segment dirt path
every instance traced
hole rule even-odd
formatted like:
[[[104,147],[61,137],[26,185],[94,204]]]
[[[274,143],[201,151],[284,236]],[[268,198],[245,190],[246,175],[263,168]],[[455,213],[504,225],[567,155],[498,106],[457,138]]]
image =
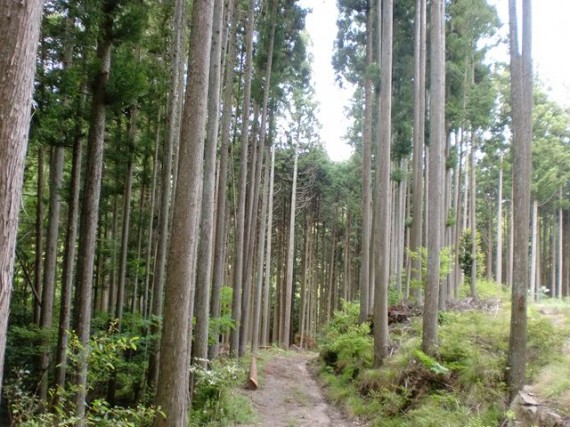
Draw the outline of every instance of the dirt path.
[[[244,394],[250,398],[257,413],[256,423],[247,426],[286,427],[347,427],[356,425],[344,419],[338,410],[328,404],[323,395],[321,388],[316,381],[307,366],[308,362],[316,356],[314,354],[300,353],[295,355],[279,356],[266,362],[264,369],[259,374],[261,380],[259,390],[245,390]]]

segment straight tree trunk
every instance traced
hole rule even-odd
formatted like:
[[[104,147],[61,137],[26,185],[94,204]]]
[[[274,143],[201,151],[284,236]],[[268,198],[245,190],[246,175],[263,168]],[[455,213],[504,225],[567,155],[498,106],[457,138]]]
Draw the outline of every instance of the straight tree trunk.
[[[298,157],[298,138],[293,148],[294,152],[294,159],[291,198],[290,210],[289,231],[287,251],[287,264],[285,284],[284,303],[284,317],[283,328],[281,332],[281,346],[286,349],[290,346],[291,324],[291,316],[293,293],[293,274],[294,264],[295,242],[295,227],[296,209],[297,187]]]
[[[391,196],[391,182],[390,175],[392,132],[391,134],[392,106],[393,12],[393,0],[383,0],[380,8],[380,0],[377,4],[379,14],[382,18],[380,103],[378,115],[380,126],[378,141],[375,210],[374,225],[375,283],[374,306],[374,366],[380,367],[388,353],[389,336],[388,325],[388,300],[390,257],[394,254],[390,254]]]
[[[426,0],[416,0],[414,55],[414,114],[413,137],[413,177],[412,223],[410,234],[410,250],[416,253],[422,245],[424,180],[423,180],[425,120],[425,85],[426,63]],[[417,302],[420,298],[422,278],[422,264],[421,257],[412,258],[411,272],[413,285],[412,294]]]
[[[99,214],[99,207],[103,167],[103,157],[106,117],[106,91],[111,65],[112,35],[114,20],[112,14],[117,5],[112,0],[106,0],[101,5],[101,11],[103,15],[97,49],[97,57],[99,66],[94,78],[92,88],[92,100],[86,164],[82,206],[80,217],[80,228],[78,252],[77,288],[75,298],[75,308],[74,329],[83,348],[80,354],[77,374],[74,383],[76,388],[75,401],[77,415],[79,419],[76,425],[82,427],[85,423],[85,412],[87,388],[87,357],[92,311],[92,300],[93,276]]]
[[[373,94],[373,88],[371,72],[368,69],[365,75],[365,96],[364,119],[363,141],[362,156],[362,217],[361,256],[360,279],[360,308],[359,321],[364,322],[369,314],[370,300],[369,296],[370,280],[370,257],[371,223],[372,212],[371,199],[372,192],[371,185],[371,166],[372,156],[371,152],[372,138]],[[375,16],[374,11],[374,0],[368,0],[367,4],[366,45],[366,61],[367,67],[371,67],[373,60],[374,20]]]
[[[229,31],[228,45],[225,63],[225,84],[223,98],[223,109],[222,114],[219,171],[217,190],[215,242],[213,266],[213,279],[210,306],[210,314],[212,318],[220,317],[220,294],[224,279],[225,267],[226,242],[227,190],[228,164],[228,149],[230,138],[232,115],[232,101],[234,90],[234,68],[236,60],[236,30],[237,26],[235,8],[235,0],[231,0],[228,6],[227,16],[232,25]],[[214,344],[210,346],[208,354],[210,360],[214,360],[218,354],[219,345],[217,332]]]
[[[161,318],[163,313],[164,289],[165,272],[167,259],[167,254],[172,211],[171,206],[173,186],[172,182],[176,182],[176,176],[173,171],[174,165],[174,152],[179,143],[181,122],[184,64],[184,49],[186,42],[186,9],[187,3],[183,0],[175,0],[174,9],[174,34],[171,47],[172,55],[168,108],[167,137],[162,158],[160,208],[157,233],[157,245],[153,278],[152,314],[157,319]],[[157,384],[160,359],[160,342],[151,344],[149,362],[148,381],[149,385]],[[152,321],[150,331],[152,335],[158,334],[161,325]]]
[[[236,235],[234,259],[232,309],[232,317],[235,323],[235,327],[231,332],[230,341],[230,349],[232,354],[237,357],[239,354],[239,349],[240,331],[243,326],[241,322],[242,289],[244,274],[244,256],[250,256],[250,254],[244,254],[245,246],[245,223],[248,164],[250,121],[251,88],[253,53],[253,37],[255,0],[249,0],[249,6],[246,27],[246,54],[244,76],[244,94],[242,118],[239,194],[237,211],[236,226]]]
[[[43,329],[48,329],[52,327],[55,295],[55,284],[57,253],[60,207],[61,203],[60,198],[61,186],[63,178],[64,154],[64,150],[63,146],[53,146],[51,150],[50,173],[49,180],[50,196],[48,218],[48,226],[46,246],[46,254],[44,270],[42,301],[42,308],[40,318],[40,327]],[[42,374],[40,385],[40,397],[42,401],[47,401],[48,381],[48,372],[50,365],[50,357],[49,346],[46,346],[46,350],[42,352],[40,366]]]
[[[515,398],[525,381],[527,318],[527,293],[529,276],[528,269],[528,251],[531,165],[532,115],[532,89],[533,85],[531,43],[531,0],[522,0],[522,50],[519,49],[517,4],[515,0],[509,0],[509,15],[511,71],[511,98],[513,141],[512,146],[513,158],[513,193],[513,277],[508,369],[507,378],[511,400]]]
[[[269,341],[270,313],[270,293],[271,271],[272,230],[273,228],[273,206],[274,184],[275,152],[274,145],[271,148],[271,154],[270,173],[269,184],[268,205],[267,210],[268,214],[267,221],[267,247],[265,253],[265,276],[263,288],[263,303],[262,330],[262,335],[261,340],[262,344],[267,345]]]
[[[503,259],[502,254],[503,256],[503,155],[501,152],[500,157],[499,175],[497,208],[497,224],[496,269],[495,280],[502,285],[503,281],[502,267]]]
[[[210,75],[208,93],[208,121],[206,135],[205,162],[204,167],[204,180],[201,211],[200,236],[198,251],[198,258],[196,288],[196,329],[194,338],[193,357],[193,362],[205,367],[207,366],[210,295],[212,268],[214,229],[215,194],[216,178],[216,152],[218,139],[221,79],[221,66],[223,11],[223,0],[215,0],[214,5],[211,55],[210,56]]]
[[[440,277],[440,266],[441,232],[444,222],[442,213],[443,187],[442,183],[444,163],[443,158],[445,135],[445,31],[444,23],[445,15],[445,2],[441,0],[432,0],[430,12],[431,16],[431,106],[429,164],[429,177],[427,218],[429,223],[427,242],[428,256],[422,338],[422,350],[427,354],[431,355],[435,354],[438,342],[438,309]]]
[[[0,252],[0,393],[2,381],[4,358],[11,292],[13,281],[14,259],[20,207],[21,203],[24,166],[24,159],[27,147],[37,46],[39,38],[43,2],[39,0],[32,0],[25,2],[15,2],[11,0],[0,0],[0,79],[0,154],[0,163],[4,171],[0,176],[0,234],[2,241]]]
[[[265,73],[265,79],[259,141],[260,159],[265,155],[265,170],[263,182],[262,203],[260,223],[260,227],[258,235],[257,279],[255,291],[252,342],[252,352],[255,354],[258,348],[260,337],[261,311],[262,301],[263,277],[263,267],[265,259],[265,237],[267,233],[268,190],[270,174],[268,162],[269,158],[268,151],[265,147],[266,136],[267,132],[266,128],[271,80],[276,24],[277,4],[277,0],[271,1],[271,17],[272,23],[268,51],[268,58]],[[261,180],[261,166],[259,169],[258,182]],[[254,213],[258,210],[254,208]]]
[[[477,298],[477,294],[476,290],[477,286],[478,267],[478,252],[476,224],[476,180],[475,157],[476,150],[474,133],[472,131],[470,161],[470,217],[471,239],[472,244],[471,249],[472,259],[470,283],[470,287],[471,297],[475,299]]]
[[[558,248],[557,252],[558,258],[556,263],[557,265],[557,293],[556,295],[558,299],[562,299],[563,295],[562,291],[563,285],[563,267],[564,263],[563,252],[563,232],[564,228],[563,223],[563,212],[562,207],[559,207],[558,212]],[[560,190],[560,200],[562,200],[562,190]],[[552,297],[554,297],[554,292],[551,293]],[[554,269],[554,262],[553,267]]]
[[[537,296],[537,281],[538,247],[538,201],[533,199],[532,204],[531,243],[530,273],[530,295],[532,300],[536,302]]]
[[[59,323],[58,330],[58,339],[55,362],[56,368],[56,386],[64,387],[66,377],[68,332],[70,324],[71,304],[76,248],[78,221],[81,170],[82,146],[82,140],[79,133],[77,133],[73,148],[70,190],[70,200],[68,205],[67,224],[67,228],[63,260]]]
[[[208,115],[207,108],[210,57],[212,40],[213,2],[206,0],[195,0],[193,4],[192,23],[189,47],[190,56],[185,100],[182,118],[179,151],[179,166],[173,208],[172,236],[170,241],[167,274],[165,284],[165,295],[163,329],[161,343],[161,357],[155,402],[167,415],[155,418],[154,427],[186,427],[188,422],[187,415],[189,380],[188,372],[189,358],[189,342],[191,299],[196,280],[195,261],[199,234],[198,229],[201,206],[203,157]]]
[[[44,231],[43,222],[44,210],[43,203],[45,183],[44,174],[44,149],[40,146],[38,149],[38,162],[37,167],[38,169],[37,184],[36,217],[35,230],[35,252],[34,285],[34,294],[43,297],[42,285],[43,259],[43,243]],[[34,323],[39,326],[40,322],[42,303],[41,299],[35,299],[33,308],[34,318]]]

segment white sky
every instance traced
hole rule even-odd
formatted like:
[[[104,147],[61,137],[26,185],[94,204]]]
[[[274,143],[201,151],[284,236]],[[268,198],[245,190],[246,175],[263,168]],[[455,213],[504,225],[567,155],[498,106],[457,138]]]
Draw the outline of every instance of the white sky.
[[[342,161],[350,156],[352,149],[341,140],[349,124],[344,109],[349,103],[351,91],[347,89],[342,90],[335,83],[331,60],[334,39],[336,38],[336,0],[300,0],[301,6],[312,9],[312,13],[307,16],[306,27],[314,45],[310,48],[313,58],[313,79],[319,107],[317,114],[322,127],[321,138],[324,142],[331,159],[335,161]],[[570,0],[534,0],[533,5],[533,53],[535,69],[547,88],[551,88],[552,99],[565,106],[570,106]],[[496,5],[500,17],[506,29],[508,22],[507,0],[490,0],[490,3]]]

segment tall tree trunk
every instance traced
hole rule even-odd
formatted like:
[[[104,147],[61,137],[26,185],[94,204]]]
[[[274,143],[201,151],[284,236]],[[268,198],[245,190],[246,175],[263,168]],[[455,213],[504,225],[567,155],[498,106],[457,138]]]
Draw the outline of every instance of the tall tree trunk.
[[[208,352],[208,335],[211,279],[212,275],[212,265],[214,230],[214,224],[216,172],[216,152],[218,137],[220,103],[222,35],[223,15],[223,0],[215,0],[214,7],[212,38],[212,45],[210,59],[210,75],[208,93],[208,122],[206,134],[205,162],[204,167],[204,180],[201,211],[200,236],[198,251],[198,258],[196,286],[196,329],[194,339],[193,356],[194,362],[206,367]]]
[[[245,246],[245,224],[246,202],[248,167],[248,150],[250,130],[251,83],[252,77],[253,47],[254,12],[255,0],[250,0],[246,25],[246,54],[244,76],[244,95],[242,117],[239,194],[236,223],[236,234],[234,260],[232,310],[232,317],[235,323],[235,327],[231,332],[231,340],[230,347],[233,355],[238,356],[239,352],[239,345],[240,331],[243,326],[241,320],[242,289],[244,272],[244,256],[248,256],[251,254],[244,254]]]
[[[531,247],[530,270],[530,295],[533,301],[536,301],[537,297],[537,267],[538,259],[537,255],[538,251],[538,202],[536,199],[532,201],[531,232]]]
[[[422,245],[423,225],[423,209],[424,187],[423,173],[424,157],[425,111],[426,39],[426,0],[416,0],[414,55],[414,114],[413,137],[413,177],[412,224],[410,232],[410,250],[416,253]],[[420,298],[422,278],[422,264],[421,257],[412,258],[411,277],[413,285],[412,294],[417,302]]]
[[[259,344],[260,336],[261,313],[262,303],[263,279],[263,267],[265,260],[265,240],[268,228],[267,227],[268,194],[270,174],[269,153],[265,146],[267,132],[266,128],[271,80],[276,24],[277,5],[277,0],[271,1],[271,23],[272,21],[268,51],[268,58],[265,73],[265,79],[259,142],[260,158],[265,155],[265,170],[263,182],[262,203],[260,223],[260,227],[258,235],[258,252],[257,279],[254,304],[254,310],[252,344],[252,353],[256,352]]]
[[[431,74],[431,106],[429,164],[429,180],[428,195],[429,203],[427,213],[427,218],[429,224],[427,242],[428,258],[423,322],[422,349],[425,353],[432,355],[436,352],[438,340],[438,298],[440,279],[440,266],[441,232],[444,222],[442,213],[443,187],[442,183],[444,163],[443,154],[445,139],[445,31],[444,23],[445,15],[445,2],[441,0],[432,0],[430,12],[431,16]]]
[[[115,317],[121,321],[123,316],[126,282],[130,227],[131,203],[134,167],[133,153],[135,146],[138,110],[138,106],[132,106],[130,112],[128,136],[128,144],[130,150],[127,167],[127,175],[125,185],[124,200],[122,220],[121,246],[120,250],[118,287]]]
[[[528,253],[531,164],[532,114],[532,89],[533,83],[531,45],[531,0],[522,0],[522,52],[519,48],[516,0],[509,0],[509,14],[511,73],[511,100],[513,141],[512,145],[513,157],[513,186],[513,232],[514,240],[513,277],[508,369],[507,378],[511,399],[513,399],[524,384],[525,378],[527,317],[528,261]]]
[[[235,0],[231,0],[228,6],[227,17],[231,24],[229,35],[227,52],[225,62],[225,84],[223,98],[223,110],[222,114],[219,171],[217,191],[215,242],[213,266],[213,279],[211,295],[210,312],[212,318],[220,317],[220,293],[224,279],[226,246],[227,183],[228,169],[228,147],[229,143],[232,117],[232,101],[234,89],[234,68],[236,60],[236,35],[237,23],[235,19]],[[218,334],[216,330],[216,339],[214,344],[210,346],[208,354],[211,361],[218,356]]]
[[[558,258],[556,264],[553,262],[553,269],[555,264],[557,265],[557,292],[556,296],[561,300],[563,296],[562,290],[563,286],[563,268],[564,264],[563,249],[563,232],[564,228],[563,223],[563,214],[562,205],[559,206],[558,213],[558,234],[557,238],[558,244],[557,252]],[[560,189],[559,196],[561,202],[562,200],[562,189]],[[550,294],[554,297],[554,291]]]
[[[43,297],[42,286],[43,256],[43,243],[44,231],[43,222],[44,210],[43,203],[45,183],[44,174],[44,148],[40,146],[37,151],[38,155],[38,162],[37,167],[38,171],[37,180],[36,220],[35,227],[35,252],[34,285],[34,294]],[[40,325],[40,321],[42,304],[42,300],[36,299],[33,306],[34,320],[35,324]]]
[[[10,0],[0,0],[0,54],[0,118],[0,163],[4,169],[0,177],[0,234],[3,238],[0,253],[0,392],[2,383],[3,367],[10,300],[13,280],[14,259],[19,216],[21,204],[24,161],[27,146],[36,55],[39,36],[43,2],[39,0],[31,0],[23,3]]]
[[[373,88],[371,72],[367,71],[365,75],[365,96],[364,119],[363,141],[362,156],[362,222],[360,282],[360,313],[359,318],[360,322],[364,322],[369,314],[370,300],[369,296],[370,280],[370,252],[372,207],[371,204],[371,166],[372,156],[371,152],[372,138],[373,94]],[[373,40],[374,16],[374,6],[375,0],[368,0],[367,4],[366,43],[366,61],[367,67],[370,67],[373,61]]]
[[[270,300],[271,266],[271,260],[273,220],[273,206],[274,184],[275,151],[275,146],[271,146],[271,154],[270,173],[269,184],[268,205],[267,210],[268,214],[267,221],[267,247],[265,253],[265,276],[263,288],[263,303],[262,328],[262,334],[261,341],[264,345],[268,344],[269,340],[270,314]]]
[[[213,2],[208,0],[195,0],[193,4],[192,23],[189,51],[191,55],[187,81],[187,87],[182,119],[179,152],[179,167],[173,209],[172,237],[170,241],[167,273],[165,285],[164,319],[160,353],[166,356],[161,358],[157,386],[156,404],[166,413],[166,417],[157,417],[153,427],[187,427],[188,386],[189,342],[191,298],[196,278],[195,263],[199,233],[199,225],[203,181],[202,173],[206,130],[210,56],[212,39]]]
[[[297,187],[298,157],[298,138],[293,148],[294,152],[294,159],[291,198],[290,208],[289,231],[287,251],[287,266],[285,283],[284,304],[284,317],[283,328],[281,332],[281,347],[288,348],[290,343],[291,327],[291,316],[293,293],[293,277],[295,245],[295,227],[296,209]],[[297,130],[300,134],[300,129]]]
[[[479,248],[477,244],[476,215],[476,178],[475,157],[476,149],[474,132],[471,132],[471,142],[470,165],[470,218],[471,240],[472,245],[471,247],[472,263],[471,268],[470,287],[471,297],[475,299],[477,298],[477,294],[476,290],[478,271],[478,254]]]
[[[48,219],[48,226],[46,246],[46,256],[45,261],[42,300],[42,308],[40,318],[40,327],[44,329],[52,328],[55,293],[55,284],[57,252],[60,204],[61,206],[60,195],[61,187],[63,176],[64,154],[64,150],[63,146],[53,146],[51,150],[50,175],[49,180],[50,195]],[[50,364],[50,358],[49,345],[47,345],[45,351],[42,352],[40,366],[42,375],[40,385],[40,397],[44,402],[47,398],[48,384],[48,371]]]
[[[56,368],[56,386],[64,387],[65,383],[67,363],[67,352],[68,332],[70,324],[70,318],[76,247],[79,207],[82,148],[82,141],[80,133],[76,133],[73,149],[70,191],[70,200],[68,204],[67,225],[67,229],[62,271],[62,280],[58,334],[58,339],[55,362]]]
[[[181,120],[184,66],[184,47],[186,43],[186,11],[187,3],[183,0],[175,0],[174,9],[174,33],[171,47],[172,55],[168,109],[167,136],[162,157],[160,208],[157,233],[157,245],[153,276],[152,315],[157,319],[161,318],[163,313],[164,284],[167,254],[172,211],[171,204],[173,194],[173,186],[172,182],[176,183],[176,176],[173,171],[174,165],[174,152],[179,143]],[[158,376],[160,360],[160,342],[154,342],[150,349],[148,380],[149,385],[157,384]],[[152,335],[158,334],[161,325],[155,320],[151,325],[150,331]]]
[[[75,308],[74,329],[83,348],[80,354],[78,370],[74,383],[77,388],[75,399],[77,415],[79,419],[77,426],[83,426],[85,411],[87,387],[87,358],[92,310],[93,273],[94,267],[103,165],[103,157],[106,115],[106,91],[111,65],[112,36],[114,19],[112,13],[117,6],[115,1],[107,0],[101,4],[101,11],[103,15],[97,49],[98,69],[93,79],[91,113],[87,152],[87,157],[80,224],[78,255],[77,288],[75,298]]]
[[[499,176],[498,191],[497,208],[497,231],[496,254],[496,269],[495,280],[502,285],[503,281],[502,267],[503,259],[503,156],[502,151],[500,155]]]
[[[390,253],[391,197],[391,181],[390,177],[391,153],[392,88],[393,28],[393,0],[383,0],[380,8],[380,0],[377,4],[379,14],[382,18],[381,55],[381,69],[380,98],[378,120],[381,124],[378,141],[375,209],[374,224],[374,242],[375,284],[374,307],[374,363],[376,367],[380,366],[388,353],[389,336],[388,325],[388,293],[389,283]]]

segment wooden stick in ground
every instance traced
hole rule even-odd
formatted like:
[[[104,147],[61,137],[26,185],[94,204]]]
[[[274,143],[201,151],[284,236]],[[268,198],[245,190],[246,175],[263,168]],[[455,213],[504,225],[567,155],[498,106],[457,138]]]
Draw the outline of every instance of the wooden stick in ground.
[[[248,378],[248,382],[247,387],[250,389],[255,390],[259,387],[257,379],[257,373],[256,358],[257,357],[253,356],[251,362]]]

